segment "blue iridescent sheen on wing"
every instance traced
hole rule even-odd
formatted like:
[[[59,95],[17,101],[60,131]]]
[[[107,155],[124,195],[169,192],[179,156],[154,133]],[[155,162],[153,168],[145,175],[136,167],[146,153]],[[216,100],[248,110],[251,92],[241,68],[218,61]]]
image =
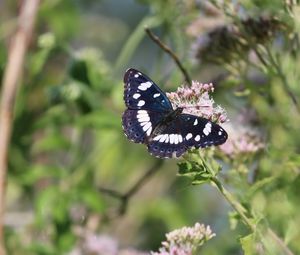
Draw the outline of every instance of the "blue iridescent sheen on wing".
[[[158,112],[165,112],[169,111],[173,109],[171,104],[169,100],[165,94],[152,80],[142,73],[136,70],[131,68],[126,71],[124,78],[124,99],[126,106],[130,109],[141,109],[150,110]]]

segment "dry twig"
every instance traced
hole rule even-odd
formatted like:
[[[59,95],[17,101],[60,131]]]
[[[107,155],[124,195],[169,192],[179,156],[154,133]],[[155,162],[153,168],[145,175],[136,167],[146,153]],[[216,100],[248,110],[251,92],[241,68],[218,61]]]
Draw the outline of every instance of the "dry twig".
[[[28,0],[23,2],[23,3],[18,20],[16,31],[11,40],[6,68],[4,74],[2,86],[0,112],[0,255],[5,254],[4,241],[3,242],[4,235],[3,226],[4,218],[5,196],[5,190],[8,154],[10,139],[12,131],[13,114],[16,96],[20,79],[21,79],[24,62],[24,60],[28,45],[32,32],[37,11],[39,3],[39,0]]]
[[[123,215],[125,214],[127,209],[128,203],[131,197],[137,193],[141,188],[148,180],[154,174],[159,170],[163,163],[163,160],[159,159],[157,159],[153,165],[146,171],[144,175],[140,177],[134,185],[126,192],[124,194],[118,191],[102,187],[99,188],[99,191],[104,194],[106,194],[120,200],[120,206],[115,216]]]
[[[191,86],[192,82],[191,83],[191,79],[187,71],[182,64],[177,55],[173,52],[171,48],[162,42],[157,36],[153,34],[149,28],[145,28],[145,31],[152,40],[161,48],[168,54],[169,54],[176,64],[181,71],[184,77],[186,82]]]

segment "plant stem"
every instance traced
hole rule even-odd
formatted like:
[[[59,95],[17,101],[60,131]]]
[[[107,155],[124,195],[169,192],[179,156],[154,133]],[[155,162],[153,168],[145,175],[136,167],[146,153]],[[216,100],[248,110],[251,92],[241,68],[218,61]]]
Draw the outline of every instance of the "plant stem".
[[[239,215],[246,226],[253,232],[257,232],[260,236],[263,242],[266,238],[266,236],[263,236],[261,232],[259,230],[257,231],[256,225],[253,223],[251,218],[246,215],[247,210],[239,203],[236,199],[223,185],[220,180],[216,177],[216,173],[217,173],[209,163],[200,156],[202,162],[206,168],[207,170],[211,175],[211,181],[218,189],[225,198]],[[282,254],[290,255],[294,255],[292,251],[288,248],[281,238],[270,228],[266,228],[266,235],[268,236],[279,246],[283,253]]]
[[[252,222],[250,218],[246,216],[246,210],[233,196],[227,189],[225,189],[221,182],[216,178],[218,177],[212,177],[211,180],[217,187],[218,189],[221,193],[231,205],[240,216],[245,224],[246,225],[250,228],[253,233],[256,229],[256,227]]]
[[[272,63],[274,67],[279,78],[281,79],[283,86],[290,97],[298,112],[300,112],[300,108],[297,100],[295,96],[292,91],[291,91],[288,83],[286,77],[283,72],[280,65],[271,52],[271,50],[266,45],[265,49],[269,58],[271,65]]]
[[[211,180],[217,187],[218,189],[221,193],[231,205],[240,216],[245,224],[246,225],[250,228],[252,232],[256,232],[256,226],[252,222],[250,218],[245,214],[246,210],[233,196],[227,189],[225,189],[221,182],[215,177],[212,177]],[[267,228],[266,235],[268,236],[279,246],[283,253],[282,254],[290,255],[294,255],[294,254],[286,245],[283,241],[271,228]],[[263,241],[266,237],[267,236],[263,236],[260,232],[259,234]]]
[[[190,77],[187,71],[184,67],[179,58],[172,50],[172,49],[160,40],[159,37],[152,33],[150,29],[146,27],[145,30],[145,31],[152,40],[162,49],[168,54],[169,54],[176,64],[181,71],[184,77],[186,82],[191,86],[192,82]]]
[[[115,198],[119,199],[121,202],[121,204],[116,216],[124,215],[126,213],[129,201],[133,195],[135,195],[141,188],[154,174],[160,170],[162,165],[163,165],[164,161],[160,159],[159,159],[154,162],[154,163],[144,174],[144,175],[139,178],[135,184],[131,187],[124,193],[114,190],[102,187],[99,188],[99,192],[103,193]]]
[[[212,183],[215,184],[218,189],[225,198],[231,205],[236,211],[240,216],[245,224],[249,227],[253,233],[256,229],[255,225],[251,222],[251,219],[246,216],[246,210],[233,196],[222,184],[217,177],[217,171],[214,170],[210,163],[206,160],[200,155],[201,162],[209,173],[210,173],[211,177],[210,178]]]
[[[24,65],[25,57],[33,29],[36,15],[38,10],[39,0],[28,0],[22,2],[21,11],[19,16],[15,34],[11,39],[11,42],[8,55],[8,59],[3,79],[1,96],[0,119],[0,253],[1,255],[5,254],[4,239],[4,217],[6,176],[7,170],[8,152],[13,123],[13,115],[16,95],[19,87],[19,82],[21,78]]]
[[[294,255],[294,254],[286,245],[283,241],[283,240],[278,237],[277,235],[272,229],[268,228],[267,230],[267,234],[278,244],[284,253],[284,254],[289,255]]]

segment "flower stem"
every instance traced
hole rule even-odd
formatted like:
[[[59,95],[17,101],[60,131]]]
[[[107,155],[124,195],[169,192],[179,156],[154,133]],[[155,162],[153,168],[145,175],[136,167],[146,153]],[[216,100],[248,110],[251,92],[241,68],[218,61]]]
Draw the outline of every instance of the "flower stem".
[[[286,91],[286,92],[291,99],[296,108],[297,111],[300,112],[300,107],[297,100],[295,96],[291,90],[286,77],[284,74],[282,69],[279,63],[273,55],[270,49],[266,45],[265,49],[271,63],[275,69],[279,78],[281,79],[283,86]]]
[[[212,183],[214,183],[218,189],[225,198],[231,205],[240,216],[247,227],[249,227],[252,232],[253,232],[256,230],[256,226],[252,223],[251,219],[246,215],[246,210],[234,197],[222,184],[218,179],[217,177],[212,177],[211,179]]]
[[[255,224],[253,222],[252,218],[246,215],[247,211],[237,200],[223,185],[220,180],[216,177],[216,173],[217,173],[209,163],[200,156],[201,160],[204,165],[206,169],[211,175],[210,179],[211,181],[217,188],[225,198],[239,215],[241,218],[244,224],[253,232],[257,232],[261,238],[262,242],[266,241],[266,236],[270,237],[278,246],[283,253],[282,254],[290,255],[294,255],[293,253],[287,246],[284,242],[271,228],[267,228],[266,234],[268,236],[261,235],[263,234],[257,229]],[[266,247],[268,250],[267,246]]]
[[[250,229],[253,233],[256,229],[256,226],[252,223],[251,219],[246,215],[247,210],[239,203],[229,191],[225,188],[221,182],[217,177],[217,171],[215,171],[209,162],[207,162],[200,154],[200,158],[202,163],[211,176],[210,179],[213,184],[215,184],[218,189],[225,198],[231,205],[240,216],[242,219],[245,225],[250,228]]]

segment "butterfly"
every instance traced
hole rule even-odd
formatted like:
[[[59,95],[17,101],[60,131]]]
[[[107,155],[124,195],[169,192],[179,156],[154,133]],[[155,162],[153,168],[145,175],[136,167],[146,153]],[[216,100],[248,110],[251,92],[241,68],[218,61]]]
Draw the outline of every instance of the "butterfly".
[[[162,158],[180,157],[183,154],[190,148],[194,147],[197,148],[223,144],[227,139],[228,135],[222,127],[205,118],[183,113],[183,108],[180,107],[173,109],[172,105],[165,93],[149,78],[140,71],[130,68],[125,72],[124,79],[124,100],[127,107],[122,117],[122,124],[124,132],[128,139],[136,143],[141,143],[147,145],[149,153],[157,157]]]

